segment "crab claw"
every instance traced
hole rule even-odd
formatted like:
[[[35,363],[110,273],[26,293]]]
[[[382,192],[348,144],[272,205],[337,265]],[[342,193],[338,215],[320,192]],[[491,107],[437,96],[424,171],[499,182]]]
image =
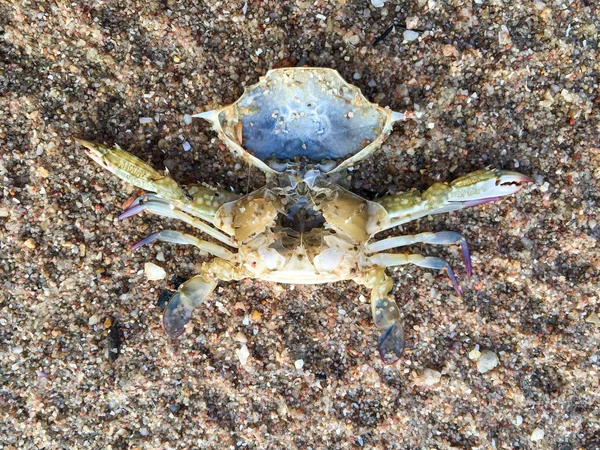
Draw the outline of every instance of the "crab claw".
[[[528,183],[533,181],[531,178],[516,172],[500,170],[479,170],[458,179],[451,183],[451,189],[447,201],[450,203],[459,203],[462,207],[473,206],[493,201],[508,195],[513,194],[519,191]]]
[[[163,328],[169,337],[174,338],[178,338],[183,332],[187,323],[190,319],[193,310],[208,298],[217,285],[215,281],[208,279],[202,275],[197,275],[181,285],[176,293],[170,300],[165,309],[163,315]]]

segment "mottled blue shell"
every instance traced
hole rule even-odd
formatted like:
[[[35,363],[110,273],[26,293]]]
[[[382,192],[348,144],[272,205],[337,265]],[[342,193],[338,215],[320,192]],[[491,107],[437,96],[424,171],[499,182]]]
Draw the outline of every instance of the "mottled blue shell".
[[[247,88],[239,100],[233,104],[219,110],[196,115],[212,121],[215,129],[221,134],[230,149],[251,160],[260,167],[266,166],[265,162],[283,162],[301,158],[312,162],[335,161],[339,163],[352,159],[360,160],[376,149],[390,132],[393,121],[403,118],[402,115],[383,108],[366,100],[358,88],[348,84],[335,70],[316,68],[287,68],[272,70],[256,84]],[[363,152],[362,157],[353,158]]]

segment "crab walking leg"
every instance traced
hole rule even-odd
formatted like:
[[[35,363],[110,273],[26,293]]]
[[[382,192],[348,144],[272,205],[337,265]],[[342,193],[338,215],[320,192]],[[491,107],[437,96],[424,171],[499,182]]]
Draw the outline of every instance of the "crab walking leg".
[[[468,276],[472,274],[470,252],[466,239],[459,233],[448,231],[436,232],[438,233],[426,232],[413,235],[408,235],[393,237],[371,243],[366,246],[367,253],[373,253],[418,243],[423,243],[435,245],[460,245]]]
[[[402,354],[404,347],[404,333],[402,324],[400,320],[400,312],[395,300],[390,297],[389,294],[393,287],[393,279],[386,274],[384,268],[379,267],[370,269],[359,278],[355,279],[355,281],[371,289],[371,307],[374,324],[381,332],[378,344],[378,348],[381,358],[385,363],[390,364],[396,362]]]
[[[384,207],[388,213],[388,219],[387,223],[372,222],[367,230],[372,234],[403,224],[428,215],[454,211],[473,206],[497,200],[503,197],[517,192],[523,188],[525,184],[532,181],[529,177],[515,172],[496,170],[480,170],[457,179],[450,184],[442,183],[436,183],[422,193],[416,191],[386,196],[373,201]]]
[[[417,254],[401,254],[379,253],[370,257],[371,262],[381,266],[390,267],[411,264],[416,265],[420,267],[441,270],[445,270],[449,277],[458,295],[462,295],[462,293],[454,273],[448,262],[441,258],[437,257],[430,257]]]
[[[163,313],[163,328],[170,338],[177,338],[183,333],[185,326],[190,320],[193,310],[204,302],[212,293],[217,285],[217,280],[229,281],[239,279],[237,272],[232,264],[227,261],[220,259],[216,259],[209,263],[206,263],[202,266],[201,273],[182,284],[176,293],[172,296]]]
[[[221,246],[195,237],[189,234],[185,234],[174,230],[170,230],[166,229],[148,236],[131,247],[131,250],[134,251],[144,245],[152,243],[158,240],[171,243],[187,245],[192,245],[215,256],[229,261],[234,257],[233,253]]]
[[[165,217],[181,220],[211,236],[225,244],[232,247],[237,247],[236,243],[231,237],[207,224],[197,218],[177,209],[169,202],[159,199],[154,196],[151,200],[143,201],[147,198],[143,194],[138,202],[137,200],[132,206],[121,214],[118,218],[121,220],[146,211]]]

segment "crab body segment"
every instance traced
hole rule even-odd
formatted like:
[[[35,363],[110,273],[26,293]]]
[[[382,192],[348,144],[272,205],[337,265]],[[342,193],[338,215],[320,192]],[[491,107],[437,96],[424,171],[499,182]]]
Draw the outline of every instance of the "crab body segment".
[[[465,239],[457,232],[424,233],[376,240],[377,233],[428,215],[452,211],[494,200],[518,191],[530,179],[518,173],[494,170],[481,170],[457,179],[452,184],[437,183],[422,193],[414,191],[367,200],[336,184],[337,174],[376,151],[391,132],[393,122],[406,119],[404,115],[368,102],[357,87],[347,84],[335,70],[321,68],[287,68],[272,70],[255,85],[248,87],[237,103],[193,116],[211,121],[213,128],[231,151],[266,173],[266,186],[246,195],[238,195],[225,190],[197,185],[180,187],[168,174],[162,175],[138,158],[120,149],[77,139],[91,158],[122,179],[146,191],[119,218],[125,218],[144,211],[184,221],[209,237],[210,241],[172,230],[163,230],[147,237],[132,248],[160,240],[172,243],[193,245],[215,257],[202,265],[201,273],[181,285],[169,302],[163,316],[163,326],[169,337],[180,337],[194,310],[211,295],[219,280],[228,281],[251,277],[279,283],[310,284],[352,280],[371,289],[371,306],[374,322],[380,333],[378,348],[382,358],[386,363],[396,362],[405,346],[399,308],[389,294],[394,284],[386,268],[407,264],[446,271],[458,293],[460,289],[450,265],[442,258],[390,252],[397,248],[417,243],[461,246],[468,274],[471,270],[469,251]]]

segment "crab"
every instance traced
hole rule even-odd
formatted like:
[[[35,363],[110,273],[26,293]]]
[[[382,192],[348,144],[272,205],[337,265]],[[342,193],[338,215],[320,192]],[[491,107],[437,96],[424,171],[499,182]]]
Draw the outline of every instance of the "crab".
[[[183,221],[195,228],[210,240],[168,229],[152,234],[133,246],[132,250],[157,241],[194,246],[215,258],[202,264],[200,273],[182,284],[168,302],[163,314],[162,324],[167,335],[175,339],[181,336],[195,309],[210,297],[218,282],[253,278],[275,283],[312,284],[351,280],[370,289],[373,321],[379,331],[378,350],[384,363],[393,363],[400,358],[405,344],[400,309],[391,294],[393,282],[387,268],[408,264],[445,271],[458,295],[462,294],[454,272],[448,261],[439,257],[399,253],[393,250],[416,243],[460,246],[467,274],[471,275],[471,260],[467,240],[455,231],[430,232],[377,239],[377,234],[425,216],[454,211],[492,201],[517,192],[531,179],[522,174],[501,170],[478,170],[449,183],[436,183],[427,190],[385,195],[371,200],[360,197],[340,185],[346,170],[376,151],[389,135],[395,122],[407,120],[411,114],[395,112],[368,101],[357,87],[349,84],[335,70],[320,68],[285,68],[271,70],[231,105],[191,116],[207,120],[230,151],[265,173],[266,185],[256,191],[243,195],[203,184],[180,186],[167,172],[162,175],[140,159],[115,145],[111,147],[77,138],[89,157],[120,178],[144,191],[118,219],[124,219],[144,211]]]

